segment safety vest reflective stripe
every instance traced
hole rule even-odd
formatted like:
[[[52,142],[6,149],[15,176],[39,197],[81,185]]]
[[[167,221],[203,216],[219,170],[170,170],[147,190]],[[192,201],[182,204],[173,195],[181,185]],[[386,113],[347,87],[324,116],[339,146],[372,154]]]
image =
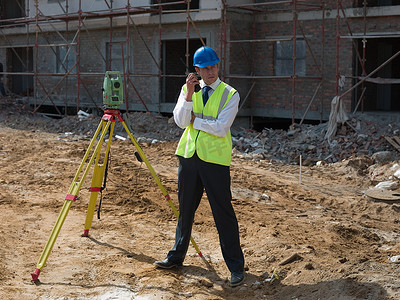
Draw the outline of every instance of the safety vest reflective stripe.
[[[218,109],[217,116],[219,115],[219,114],[222,110],[225,104],[228,99],[230,93],[233,89],[234,88],[228,85],[225,88],[221,98],[220,104]]]
[[[187,137],[186,141],[186,145],[189,145],[190,141],[190,134],[188,134]],[[185,150],[184,157],[187,157],[188,155],[188,149],[189,151],[188,147],[185,147]]]

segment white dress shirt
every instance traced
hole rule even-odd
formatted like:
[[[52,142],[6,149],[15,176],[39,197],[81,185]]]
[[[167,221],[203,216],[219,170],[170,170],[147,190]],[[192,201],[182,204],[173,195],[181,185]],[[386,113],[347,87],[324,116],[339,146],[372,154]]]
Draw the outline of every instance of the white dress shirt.
[[[194,128],[219,137],[224,137],[228,132],[236,116],[240,99],[238,92],[236,92],[227,103],[215,120],[209,120],[196,117],[193,126]],[[173,111],[174,119],[178,126],[183,129],[190,125],[191,117],[192,117],[191,113],[193,109],[193,102],[186,101],[184,87],[183,85],[177,103]],[[218,78],[213,84],[209,85],[211,88],[209,92],[209,97],[222,81]],[[206,85],[202,79],[200,83],[201,88]]]

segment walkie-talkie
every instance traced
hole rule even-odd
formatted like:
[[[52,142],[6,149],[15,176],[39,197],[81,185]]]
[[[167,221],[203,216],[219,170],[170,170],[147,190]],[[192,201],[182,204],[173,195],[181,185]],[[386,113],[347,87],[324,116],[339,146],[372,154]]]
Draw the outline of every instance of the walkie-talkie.
[[[188,72],[190,72],[190,69],[189,68],[185,63],[181,57],[179,58],[182,63],[185,67]],[[199,92],[201,89],[200,85],[198,84],[196,85],[195,86],[195,92]],[[201,80],[201,76],[198,74],[196,74],[196,76],[199,81]]]
[[[201,89],[200,85],[198,84],[196,84],[195,87],[195,92],[199,92]],[[199,80],[201,80],[201,76],[197,74],[196,73],[197,80],[201,81]]]

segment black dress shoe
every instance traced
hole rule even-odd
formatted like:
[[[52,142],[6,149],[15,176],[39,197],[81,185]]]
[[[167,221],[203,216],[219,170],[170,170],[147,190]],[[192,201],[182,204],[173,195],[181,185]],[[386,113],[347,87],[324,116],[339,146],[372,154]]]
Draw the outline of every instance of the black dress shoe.
[[[167,258],[165,259],[160,261],[156,261],[155,260],[154,265],[160,268],[166,269],[170,269],[176,267],[182,266],[182,263],[179,263],[171,261]]]
[[[232,272],[231,275],[230,286],[233,287],[237,286],[243,283],[244,281],[244,272]]]

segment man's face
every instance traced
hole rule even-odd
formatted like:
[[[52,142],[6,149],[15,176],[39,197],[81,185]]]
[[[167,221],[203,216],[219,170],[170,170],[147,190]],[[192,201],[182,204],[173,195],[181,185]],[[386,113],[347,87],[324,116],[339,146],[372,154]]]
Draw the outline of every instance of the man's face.
[[[213,83],[217,80],[218,76],[218,70],[219,72],[218,64],[216,64],[214,65],[208,66],[203,68],[195,67],[196,71],[202,78],[206,84],[207,85],[209,85]]]

